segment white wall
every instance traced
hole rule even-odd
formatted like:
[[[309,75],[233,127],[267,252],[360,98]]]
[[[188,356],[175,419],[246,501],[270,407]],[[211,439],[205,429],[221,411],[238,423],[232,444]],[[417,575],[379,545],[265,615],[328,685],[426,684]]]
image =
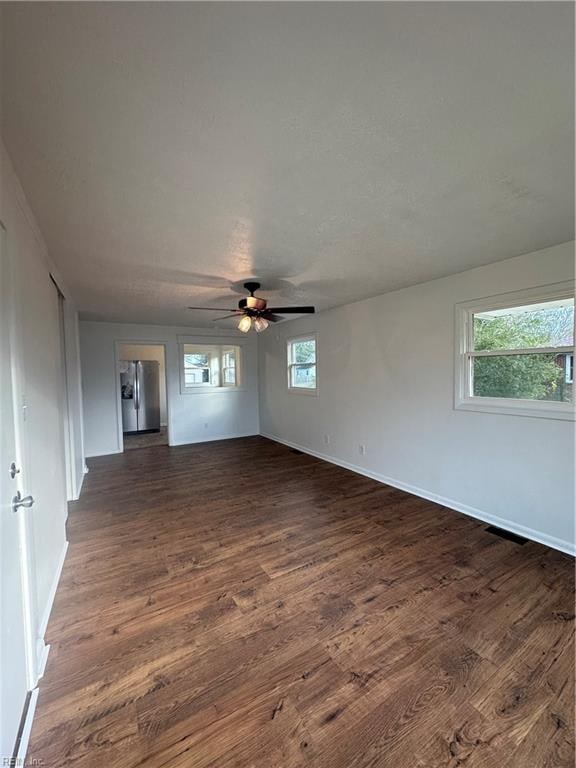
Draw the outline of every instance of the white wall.
[[[80,376],[78,361],[78,340],[73,338],[77,315],[65,285],[51,262],[44,242],[4,146],[0,143],[0,219],[6,230],[6,248],[12,269],[15,316],[13,342],[14,393],[17,443],[15,460],[21,469],[17,482],[23,495],[31,494],[35,499],[34,507],[21,513],[20,553],[29,590],[25,599],[29,616],[32,664],[38,673],[46,648],[42,641],[67,545],[65,527],[67,513],[66,464],[64,442],[65,400],[62,396],[62,351],[57,292],[50,275],[56,278],[66,298],[64,323],[69,344],[67,363],[67,379],[72,403],[68,422],[75,488],[79,489],[83,473],[81,414],[79,406]]]
[[[574,278],[574,244],[569,243],[349,305],[284,324],[259,336],[260,432],[439,502],[568,551],[574,551],[574,424],[567,421],[454,410],[454,303]],[[318,396],[287,392],[286,374],[286,338],[310,331],[318,332]],[[360,456],[358,447],[361,443],[367,446],[366,456]]]
[[[167,426],[166,372],[165,371],[164,346],[157,346],[141,344],[121,344],[119,347],[119,359],[124,360],[134,360],[155,361],[159,363],[159,386],[160,408],[160,416],[161,426]]]
[[[170,445],[175,445],[256,434],[259,430],[258,407],[257,344],[253,334],[248,336],[232,331],[224,335],[219,331],[181,327],[156,326],[80,321],[80,330],[84,411],[85,450],[88,457],[121,451],[121,435],[119,431],[116,350],[118,342],[164,342],[166,350],[167,391],[168,409],[167,419]],[[208,340],[216,343],[234,342],[243,348],[242,385],[238,390],[225,390],[188,394],[180,394],[179,357],[178,337],[186,337],[187,342],[200,342]]]

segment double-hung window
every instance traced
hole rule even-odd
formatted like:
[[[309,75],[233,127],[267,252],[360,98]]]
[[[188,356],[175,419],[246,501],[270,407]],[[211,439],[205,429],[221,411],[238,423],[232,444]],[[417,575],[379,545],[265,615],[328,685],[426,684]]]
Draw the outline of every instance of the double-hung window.
[[[542,289],[525,291],[457,305],[456,408],[563,419],[574,419],[573,390],[574,331],[574,290],[572,285],[562,284]]]
[[[317,344],[315,335],[301,337],[288,340],[287,348],[288,384],[289,390],[313,393],[317,392],[317,354],[316,350]]]
[[[222,349],[222,386],[227,387],[235,387],[238,383],[238,368],[237,361],[239,356],[238,353],[238,347],[230,347]]]
[[[239,386],[240,366],[240,346],[204,344],[181,344],[181,389],[183,393],[203,391],[210,389],[227,388],[234,388]]]

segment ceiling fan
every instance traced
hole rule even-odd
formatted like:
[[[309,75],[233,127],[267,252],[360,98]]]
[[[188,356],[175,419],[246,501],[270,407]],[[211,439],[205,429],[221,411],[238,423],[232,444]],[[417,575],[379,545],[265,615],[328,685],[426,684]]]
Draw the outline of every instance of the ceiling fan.
[[[249,296],[240,300],[238,304],[238,309],[226,309],[202,307],[188,307],[189,310],[226,311],[233,313],[214,320],[221,320],[233,317],[239,318],[238,329],[246,334],[253,327],[258,333],[267,329],[270,322],[274,323],[283,319],[280,315],[291,314],[308,314],[315,313],[315,308],[311,306],[267,308],[267,300],[253,295],[261,286],[259,282],[251,281],[244,283],[244,288],[249,292]]]

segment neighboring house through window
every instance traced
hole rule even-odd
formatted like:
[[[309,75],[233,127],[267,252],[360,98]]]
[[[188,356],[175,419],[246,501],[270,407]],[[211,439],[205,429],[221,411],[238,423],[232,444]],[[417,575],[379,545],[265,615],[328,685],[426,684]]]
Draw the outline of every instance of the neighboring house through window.
[[[212,357],[211,353],[199,352],[185,352],[184,357],[184,370],[185,386],[189,387],[206,385],[210,385],[211,381],[211,377]]]
[[[289,390],[293,390],[314,393],[317,391],[317,357],[316,348],[317,344],[315,334],[288,340],[287,347],[288,383]]]
[[[181,389],[183,393],[218,388],[231,388],[239,386],[240,357],[240,347],[234,345],[190,344],[181,344]]]

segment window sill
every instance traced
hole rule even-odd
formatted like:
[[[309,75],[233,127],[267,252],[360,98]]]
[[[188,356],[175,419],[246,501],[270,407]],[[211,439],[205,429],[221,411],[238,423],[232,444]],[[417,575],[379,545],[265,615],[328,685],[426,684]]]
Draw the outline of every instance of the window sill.
[[[534,401],[516,399],[484,398],[473,397],[456,401],[455,410],[491,413],[529,417],[576,421],[576,412],[573,404],[556,402]]]
[[[239,386],[220,386],[216,387],[208,386],[207,387],[181,388],[180,394],[185,395],[190,395],[226,393],[245,391],[245,387]]]
[[[303,394],[309,396],[317,396],[318,392],[317,388],[312,389],[303,387],[290,387],[289,385],[288,390],[289,393],[299,394]]]

